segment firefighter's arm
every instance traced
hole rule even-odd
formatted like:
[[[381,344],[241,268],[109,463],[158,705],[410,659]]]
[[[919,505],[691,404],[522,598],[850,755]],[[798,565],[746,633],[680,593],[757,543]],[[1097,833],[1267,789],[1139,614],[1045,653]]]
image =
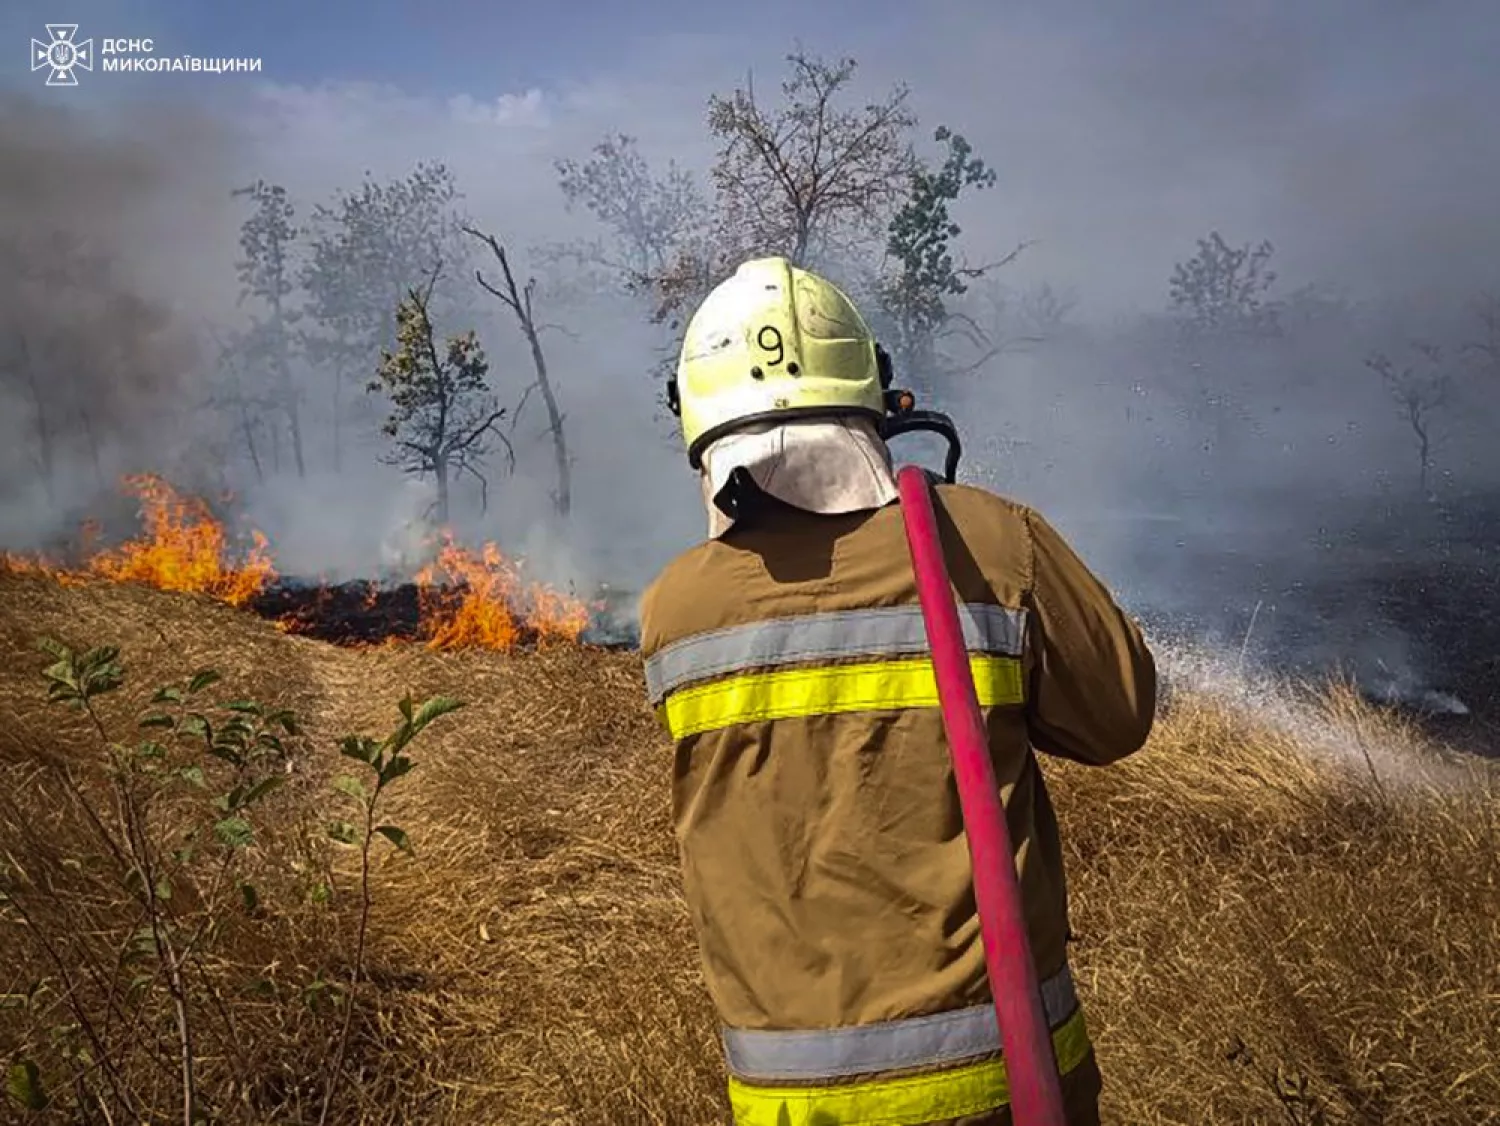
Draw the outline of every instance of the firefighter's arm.
[[[1138,751],[1150,733],[1155,713],[1157,684],[1154,659],[1136,622],[1129,617],[1058,532],[1033,511],[1027,517],[1033,547],[1029,622],[1032,663],[1027,710],[1031,741],[1038,750],[1088,764],[1106,765]]]

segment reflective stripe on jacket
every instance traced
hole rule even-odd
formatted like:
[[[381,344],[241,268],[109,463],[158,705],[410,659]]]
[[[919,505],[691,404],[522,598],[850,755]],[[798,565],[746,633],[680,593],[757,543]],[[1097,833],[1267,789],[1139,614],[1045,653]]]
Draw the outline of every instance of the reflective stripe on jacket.
[[[1008,1088],[990,1001],[962,824],[900,512],[893,506],[873,512],[820,517],[784,507],[682,555],[651,585],[642,604],[642,641],[650,699],[676,744],[674,812],[684,878],[709,988],[722,1019],[732,1101],[738,1126],[1008,1122]],[[1032,746],[1096,764],[1117,760],[1145,741],[1154,707],[1154,666],[1136,627],[1054,531],[1034,513],[977,488],[940,488],[939,520],[1017,856],[1018,871],[1060,1068],[1080,1090],[1097,1088],[1097,1076],[1066,961],[1067,907],[1057,826]]]
[[[931,1016],[819,1031],[768,1032],[726,1029],[722,1035],[730,1074],[730,1098],[737,1126],[821,1126],[825,1124],[896,1123],[925,1124],[945,1122],[995,1111],[1009,1103],[1009,1084],[993,1004],[987,1003]],[[1069,1076],[1090,1057],[1090,1044],[1070,973],[1067,968],[1042,982],[1043,1000],[1061,1075]],[[892,1072],[892,1077],[857,1081],[859,1076]],[[831,1080],[856,1079],[848,1084],[832,1085]]]

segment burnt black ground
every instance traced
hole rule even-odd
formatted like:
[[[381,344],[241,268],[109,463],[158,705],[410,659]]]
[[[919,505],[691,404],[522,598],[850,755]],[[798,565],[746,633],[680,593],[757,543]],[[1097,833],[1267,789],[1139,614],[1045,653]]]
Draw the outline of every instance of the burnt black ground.
[[[1149,574],[1153,559],[1169,551],[1185,552],[1191,565],[1176,564],[1172,573],[1182,579],[1170,590],[1132,591],[1136,611],[1162,633],[1212,641],[1233,651],[1243,646],[1249,659],[1280,672],[1309,676],[1350,675],[1365,694],[1417,716],[1433,734],[1453,746],[1476,753],[1500,756],[1500,494],[1468,494],[1440,503],[1372,503],[1349,497],[1327,508],[1324,519],[1309,526],[1304,504],[1295,523],[1262,525],[1256,542],[1187,530],[1140,539],[1131,555],[1132,571]]]
[[[1409,712],[1443,742],[1477,754],[1500,754],[1500,495],[1469,495],[1441,505],[1341,502],[1309,530],[1303,505],[1297,522],[1264,525],[1257,538],[1226,537],[1213,529],[1142,520],[1132,534],[1128,571],[1136,575],[1162,574],[1176,581],[1119,584],[1120,597],[1156,634],[1244,651],[1248,661],[1278,672],[1314,678],[1335,674],[1350,676],[1367,696]],[[330,586],[284,580],[261,595],[251,608],[266,617],[287,620],[295,632],[341,645],[420,637],[417,587],[353,582]],[[638,644],[632,591],[604,587],[595,593],[593,620],[582,640],[602,648],[631,648]],[[1087,555],[1087,530],[1078,538]]]
[[[282,622],[290,632],[339,645],[371,645],[392,639],[412,641],[421,639],[421,594],[415,583],[376,584],[360,580],[326,585],[304,580],[280,579],[251,601],[248,608],[261,616]],[[610,649],[634,647],[639,641],[626,615],[630,614],[629,599],[605,588],[596,599],[592,622],[582,639],[586,644]],[[441,599],[462,593],[455,588],[441,588],[434,592]],[[532,640],[523,633],[522,644]]]
[[[412,640],[419,637],[420,612],[419,591],[413,583],[382,587],[359,581],[324,586],[295,580],[282,580],[267,588],[250,603],[250,608],[261,616],[285,622],[289,631],[336,644],[350,645],[377,644],[389,638]]]

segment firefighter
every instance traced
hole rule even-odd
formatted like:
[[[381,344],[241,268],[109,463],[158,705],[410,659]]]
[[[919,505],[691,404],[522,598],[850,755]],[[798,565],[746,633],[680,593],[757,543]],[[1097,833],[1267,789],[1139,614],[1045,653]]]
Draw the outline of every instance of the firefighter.
[[[885,432],[892,398],[890,361],[844,292],[780,257],[748,261],[707,297],[688,325],[670,398],[707,506],[709,539],[670,562],[642,596],[641,627],[649,699],[675,744],[674,821],[684,882],[707,985],[719,1015],[736,1126],[1009,1125],[1008,1080],[985,968],[970,862]],[[1067,959],[1068,912],[1058,825],[1034,751],[1103,766],[1137,751],[1153,726],[1155,664],[1138,628],[1057,532],[1035,511],[976,487],[942,484],[934,497],[1008,819],[1038,976],[1071,1125],[1097,1123],[1100,1078]]]

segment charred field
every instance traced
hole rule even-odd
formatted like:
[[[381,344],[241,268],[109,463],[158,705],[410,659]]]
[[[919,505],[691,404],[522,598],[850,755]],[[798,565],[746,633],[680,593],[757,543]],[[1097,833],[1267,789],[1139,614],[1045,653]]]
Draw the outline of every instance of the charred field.
[[[428,589],[413,581],[349,581],[332,583],[280,576],[248,600],[244,609],[274,622],[286,632],[337,645],[355,647],[429,640],[431,631],[424,621],[424,609],[432,605],[460,605],[473,589],[462,584]],[[585,603],[588,617],[577,639],[582,643],[605,649],[629,649],[636,644],[637,638],[627,618],[630,607],[606,588]],[[523,618],[518,621],[514,644],[521,647],[535,646],[550,634]]]
[[[1191,579],[1171,588],[1170,597],[1135,589],[1125,598],[1157,634],[1178,643],[1209,642],[1249,666],[1290,679],[1344,678],[1371,703],[1399,710],[1440,741],[1471,753],[1500,757],[1500,492],[1475,492],[1450,497],[1444,504],[1379,502],[1354,496],[1329,507],[1323,519],[1262,526],[1253,538],[1221,536],[1216,529],[1179,531],[1171,541],[1143,543],[1131,562],[1136,574],[1148,574],[1175,550],[1191,560]]]

